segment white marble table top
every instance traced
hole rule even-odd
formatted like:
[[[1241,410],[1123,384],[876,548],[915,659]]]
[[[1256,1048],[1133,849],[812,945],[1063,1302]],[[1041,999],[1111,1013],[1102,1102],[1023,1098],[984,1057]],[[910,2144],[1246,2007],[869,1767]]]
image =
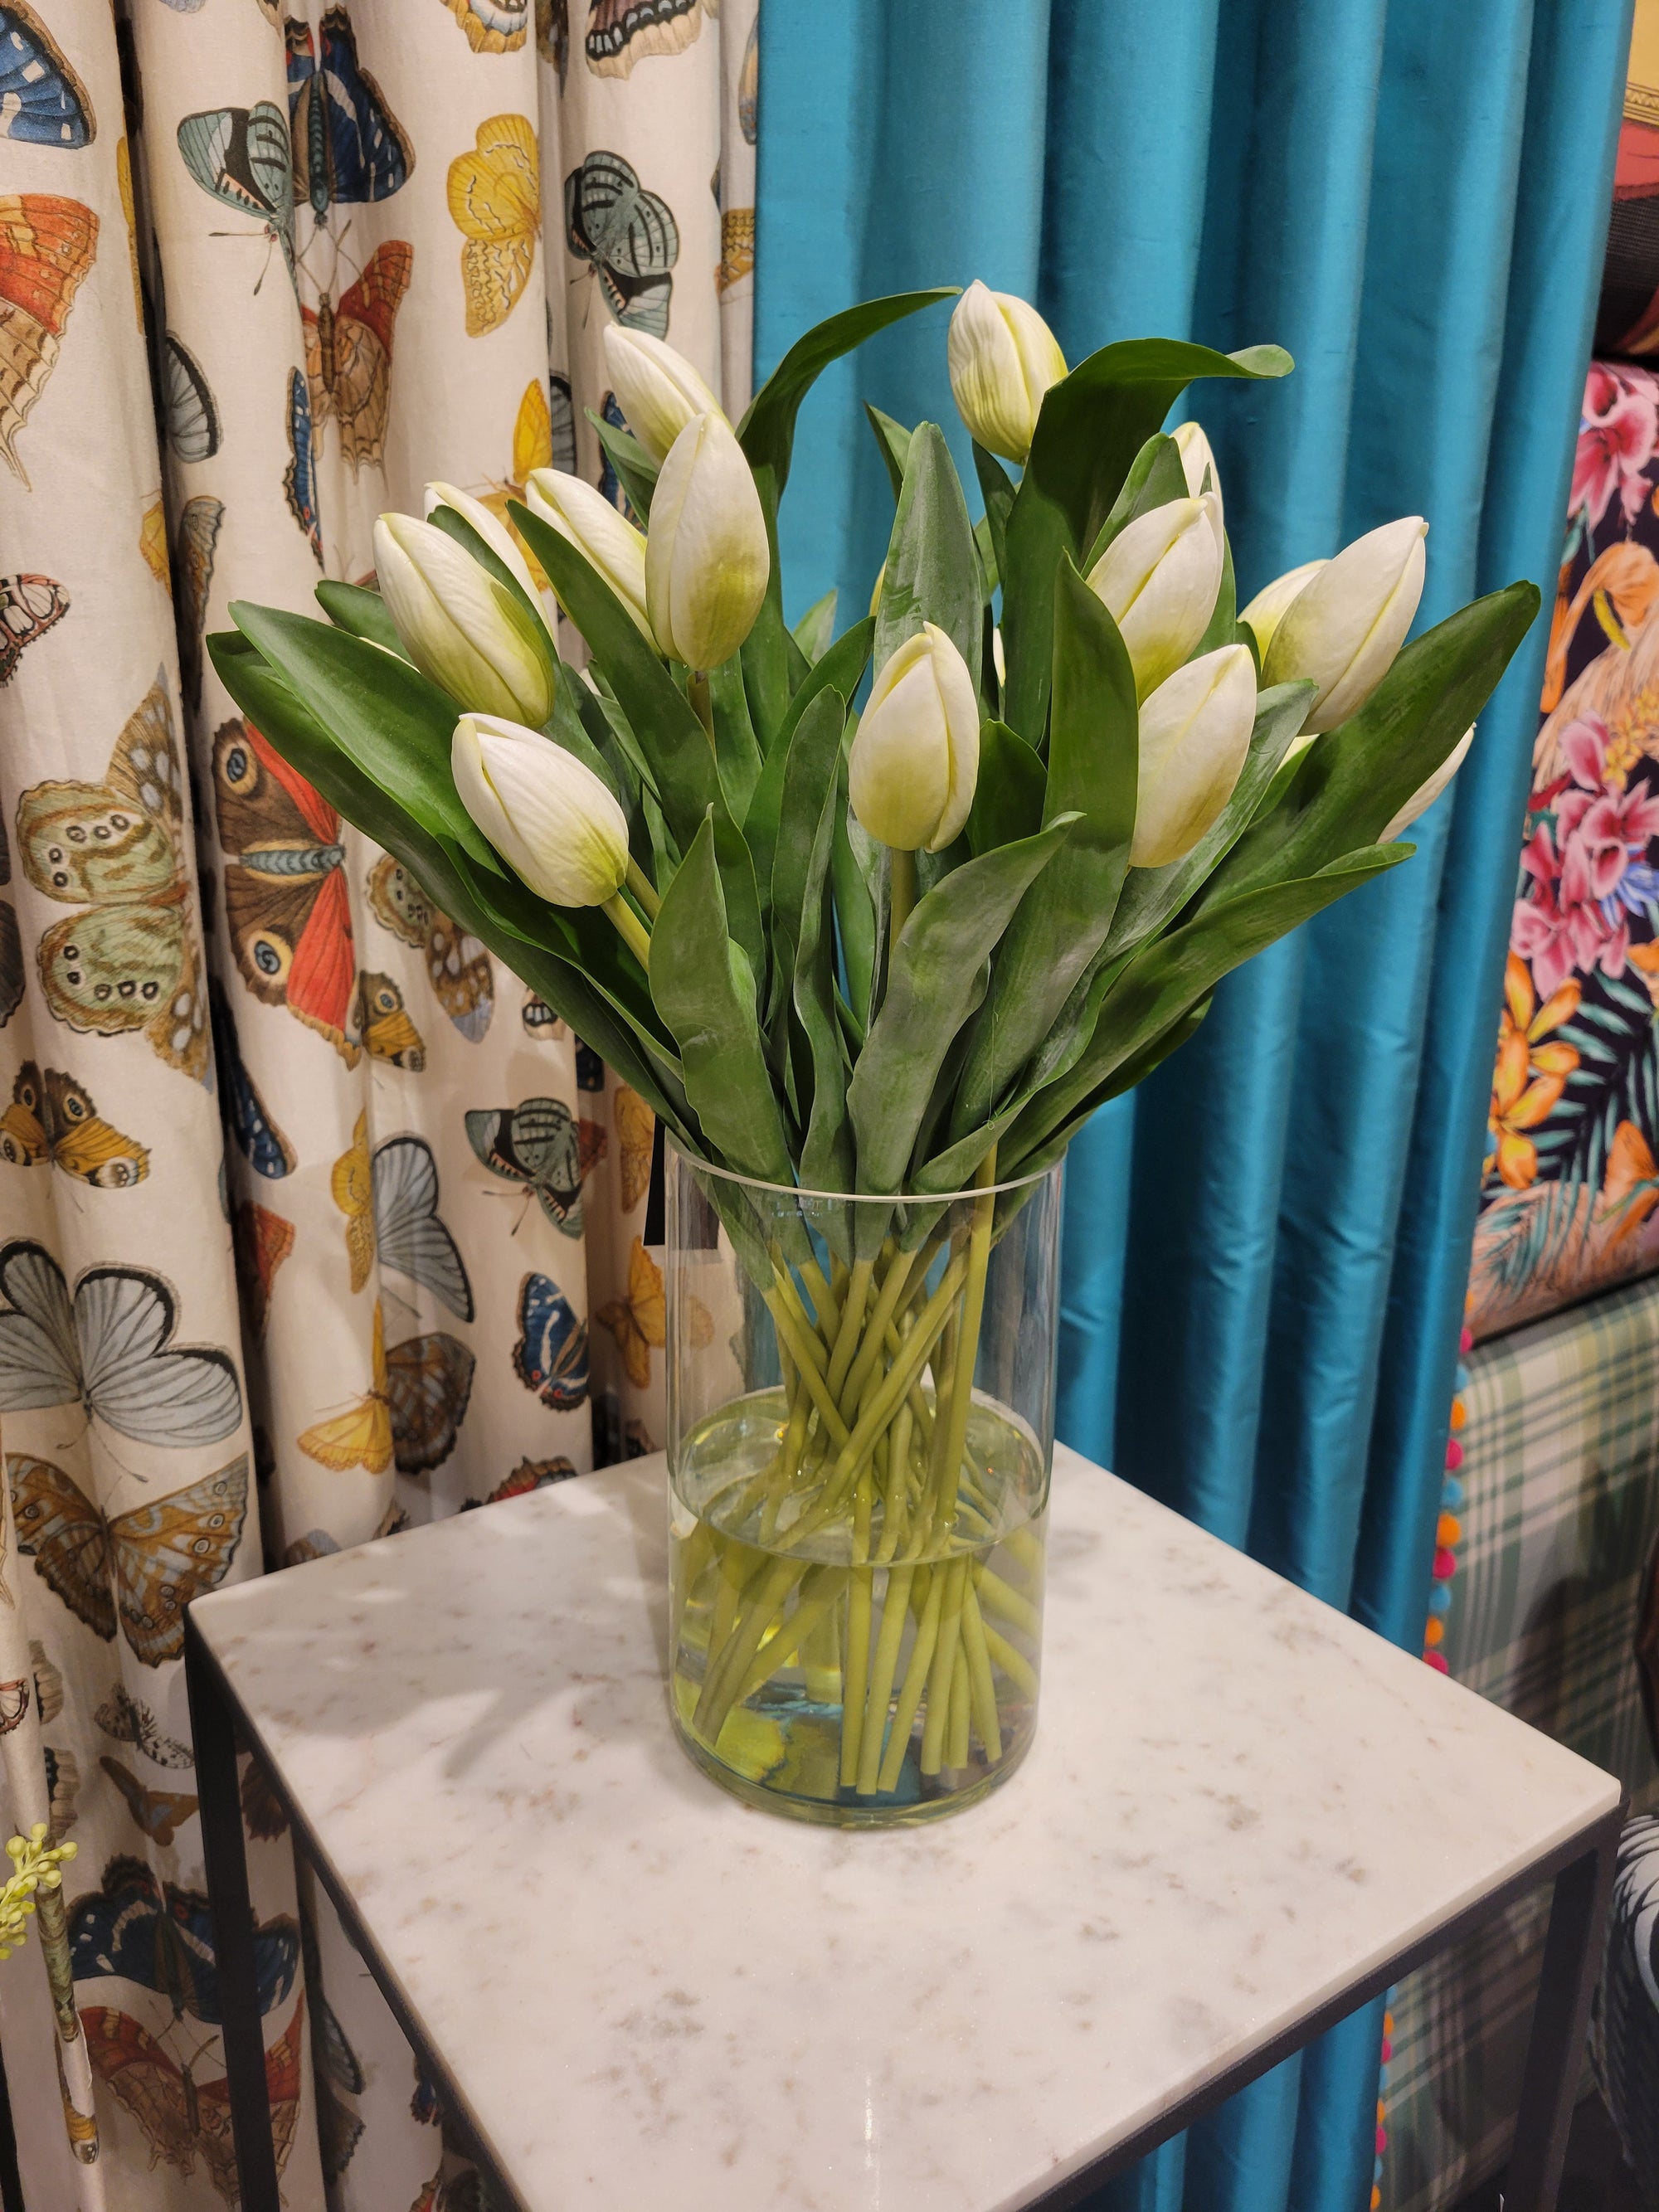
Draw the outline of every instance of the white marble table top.
[[[1062,1448],[1057,1451],[1041,1718],[1030,1758],[1003,1790],[952,1820],[890,1833],[826,1831],[746,1809],[694,1770],[672,1738],[666,1711],[664,1462],[648,1459],[363,1547],[201,1600],[194,1616],[412,2013],[448,2063],[477,2127],[532,2212],[613,2212],[646,2203],[707,2212],[995,2212],[1028,2203],[1617,1804],[1614,1780]]]

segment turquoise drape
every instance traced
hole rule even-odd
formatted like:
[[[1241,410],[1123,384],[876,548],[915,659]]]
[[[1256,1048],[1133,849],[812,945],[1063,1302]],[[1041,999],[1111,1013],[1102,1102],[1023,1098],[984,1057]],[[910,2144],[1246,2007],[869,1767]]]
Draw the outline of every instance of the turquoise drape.
[[[1401,512],[1431,522],[1423,622],[1520,574],[1551,591],[1607,208],[1632,0],[774,0],[763,15],[757,368],[763,375],[800,330],[852,297],[975,276],[1038,301],[1073,361],[1108,339],[1157,331],[1231,347],[1276,339],[1298,361],[1285,385],[1194,392],[1218,454],[1242,592]],[[1422,1630],[1517,842],[1545,639],[1539,624],[1490,708],[1454,794],[1419,825],[1416,861],[1337,908],[1229,982],[1200,1035],[1133,1100],[1105,1109],[1073,1149],[1067,1196],[1061,1433],[1138,1483],[1408,1647]],[[1379,2008],[1370,2007],[1113,2188],[1103,2201],[1142,2212],[1351,2212],[1370,2194]],[[795,613],[833,578],[847,618],[862,610],[885,543],[891,496],[857,401],[945,422],[973,483],[943,372],[943,314],[907,323],[829,374],[808,406],[781,532]]]

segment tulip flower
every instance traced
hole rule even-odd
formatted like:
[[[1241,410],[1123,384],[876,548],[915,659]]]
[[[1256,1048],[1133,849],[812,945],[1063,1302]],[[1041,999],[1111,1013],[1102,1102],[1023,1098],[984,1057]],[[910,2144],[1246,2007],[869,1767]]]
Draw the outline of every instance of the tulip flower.
[[[1199,497],[1205,492],[1206,471],[1208,476],[1208,488],[1216,496],[1215,520],[1219,532],[1224,521],[1221,499],[1219,474],[1207,435],[1198,423],[1189,420],[1180,424],[1172,434],[1182,465],[1188,494]]]
[[[953,395],[963,420],[980,446],[1021,465],[1027,458],[1045,392],[1067,374],[1066,360],[1051,331],[1036,310],[1014,295],[994,292],[976,279],[963,294],[951,316],[947,341],[947,362]]]
[[[428,520],[438,506],[448,507],[465,520],[515,577],[533,606],[538,604],[538,591],[523,553],[507,526],[480,501],[451,485],[434,481],[425,487],[423,513]]]
[[[602,906],[615,896],[627,877],[629,857],[627,818],[609,788],[584,763],[538,732],[510,720],[487,714],[465,714],[458,720],[452,739],[452,769],[459,796],[480,831],[532,890],[561,908]]]
[[[973,804],[979,757],[979,709],[973,678],[959,650],[944,631],[930,622],[896,648],[877,675],[849,755],[849,796],[857,819],[871,836],[897,852],[939,851],[960,834]]]
[[[1144,700],[1185,661],[1205,632],[1214,610],[1223,569],[1219,496],[1214,493],[1171,501],[1131,521],[1110,544],[1086,580],[1119,624],[1135,675],[1138,698]]]
[[[1279,620],[1262,665],[1265,686],[1300,679],[1312,680],[1319,686],[1303,728],[1314,735],[1332,729],[1357,711],[1379,684],[1403,642],[1421,598],[1425,569],[1424,540],[1428,526],[1423,518],[1412,515],[1374,530],[1346,546],[1296,594]]]
[[[1470,749],[1475,730],[1472,725],[1442,764],[1428,777],[1376,837],[1379,844],[1393,842],[1436,800],[1451,782]]]
[[[602,334],[607,374],[629,430],[656,461],[662,463],[684,425],[699,414],[712,413],[725,418],[716,397],[692,364],[673,347],[646,332],[609,323]]]
[[[1240,612],[1238,620],[1250,628],[1255,638],[1259,658],[1264,662],[1273,635],[1288,607],[1316,574],[1329,564],[1322,558],[1304,563],[1287,572],[1265,586]]]
[[[465,708],[538,726],[553,711],[554,675],[547,634],[512,591],[489,574],[464,548],[435,525],[407,515],[388,513],[379,517],[373,534],[379,588],[410,659],[419,670]]]
[[[653,496],[645,560],[646,600],[650,623],[661,650],[696,672],[716,667],[740,648],[759,615],[771,570],[764,514],[749,465],[732,429],[717,411],[695,416],[678,435],[663,465]]]
[[[1152,693],[1140,709],[1137,812],[1130,855],[1131,866],[1161,866],[1186,855],[1212,826],[1230,799],[1247,757],[1256,709],[1255,670],[1248,647],[1235,643],[1186,663]]]
[[[645,538],[597,489],[577,477],[546,467],[531,471],[526,484],[526,502],[532,511],[581,552],[613,592],[648,641],[656,644],[646,611]]]

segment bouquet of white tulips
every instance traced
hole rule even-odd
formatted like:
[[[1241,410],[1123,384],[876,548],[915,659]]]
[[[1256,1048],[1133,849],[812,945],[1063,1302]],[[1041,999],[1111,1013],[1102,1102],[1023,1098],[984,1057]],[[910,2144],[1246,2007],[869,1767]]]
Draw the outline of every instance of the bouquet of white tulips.
[[[1269,584],[1239,612],[1218,470],[1201,428],[1161,427],[1194,379],[1277,379],[1292,364],[1272,345],[1231,355],[1158,338],[1106,345],[1071,370],[1035,309],[975,283],[951,314],[947,358],[984,508],[975,523],[940,428],[868,412],[895,491],[896,518],[869,615],[836,635],[830,599],[787,627],[775,529],[800,404],[819,372],[870,334],[953,294],[921,291],[851,307],[799,340],[733,428],[696,372],[662,341],[612,327],[605,351],[627,429],[592,418],[639,527],[578,477],[538,470],[505,526],[465,493],[433,484],[424,520],[388,514],[376,528],[379,590],[319,583],[325,622],[241,604],[210,648],[227,689],[287,759],[534,989],[646,1100],[692,1163],[775,1326],[783,1379],[775,1454],[742,1502],[780,1569],[731,1579],[708,1630],[694,1727],[712,1747],[731,1713],[829,1617],[812,1540],[842,1525],[848,1559],[923,1574],[975,1493],[966,1427],[987,1253],[1019,1204],[1016,1184],[1054,1162],[1097,1106],[1139,1082],[1194,1030],[1223,975],[1414,849],[1395,840],[1450,779],[1476,718],[1540,605],[1526,581],[1478,601],[1406,646],[1423,584],[1425,522],[1408,517]],[[893,1787],[889,1718],[938,1705],[933,1761],[997,1731],[988,1668],[1018,1659],[961,1582],[887,1583],[912,1644],[854,1603],[841,1781],[867,1796]],[[737,1178],[891,1200],[791,1238],[748,1210]],[[562,658],[525,547],[587,651],[580,672]],[[988,1200],[941,1246],[941,1200],[977,1188]]]

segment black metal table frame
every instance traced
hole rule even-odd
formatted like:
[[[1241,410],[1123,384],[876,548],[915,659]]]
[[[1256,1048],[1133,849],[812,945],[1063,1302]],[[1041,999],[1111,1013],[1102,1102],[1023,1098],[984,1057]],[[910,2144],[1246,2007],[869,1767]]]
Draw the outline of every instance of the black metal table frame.
[[[1552,1877],[1553,1890],[1515,2138],[1504,2182],[1504,2212],[1554,2212],[1577,2096],[1625,1808],[1623,1803],[1545,1853],[1310,2012],[1032,2203],[1042,2212],[1063,2212],[1379,1995],[1423,1962]],[[430,2042],[395,1977],[380,1955],[352,1898],[291,1796],[215,1656],[187,1613],[185,1656],[207,1885],[215,1927],[227,2076],[243,2212],[280,2212],[237,1763],[239,1748],[250,1752],[288,1817],[293,1835],[441,2100],[450,2137],[514,2206],[524,2202],[477,2130],[442,2052]]]

